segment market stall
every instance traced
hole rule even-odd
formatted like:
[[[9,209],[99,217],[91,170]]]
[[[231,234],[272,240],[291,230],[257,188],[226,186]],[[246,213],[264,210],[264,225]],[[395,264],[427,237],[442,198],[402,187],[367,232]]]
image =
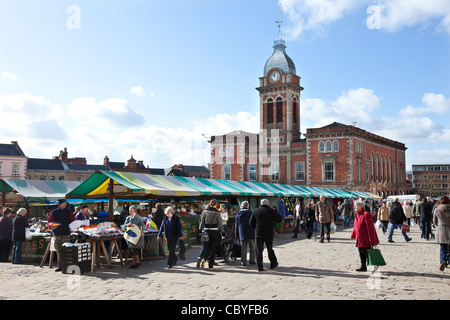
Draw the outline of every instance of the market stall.
[[[67,193],[79,186],[82,183],[78,181],[64,181],[42,180],[30,180],[8,179],[0,179],[1,189],[1,205],[6,206],[17,207],[22,206],[28,209],[29,212],[28,217],[36,217],[40,216],[41,209],[46,206],[52,206],[57,199],[65,198]]]

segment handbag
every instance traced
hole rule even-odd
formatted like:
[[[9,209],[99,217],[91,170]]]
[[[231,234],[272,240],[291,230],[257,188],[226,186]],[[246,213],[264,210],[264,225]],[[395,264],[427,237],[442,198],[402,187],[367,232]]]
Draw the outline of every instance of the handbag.
[[[374,248],[371,244],[371,248],[368,251],[368,265],[381,266],[387,265],[381,253],[380,249],[377,247]]]
[[[209,240],[209,234],[207,230],[202,230],[201,241],[204,242],[209,242],[210,238]]]
[[[401,232],[409,232],[410,230],[410,228],[408,224],[403,224],[402,227]]]

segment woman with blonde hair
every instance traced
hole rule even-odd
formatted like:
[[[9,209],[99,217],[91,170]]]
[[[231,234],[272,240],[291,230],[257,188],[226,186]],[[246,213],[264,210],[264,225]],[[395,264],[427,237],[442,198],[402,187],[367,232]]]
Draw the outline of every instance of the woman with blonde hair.
[[[157,238],[159,242],[163,233],[166,240],[169,252],[168,259],[168,268],[172,268],[176,263],[178,259],[175,252],[175,248],[178,240],[183,240],[183,235],[181,222],[179,217],[174,214],[174,209],[170,206],[165,209],[165,218],[164,216]]]

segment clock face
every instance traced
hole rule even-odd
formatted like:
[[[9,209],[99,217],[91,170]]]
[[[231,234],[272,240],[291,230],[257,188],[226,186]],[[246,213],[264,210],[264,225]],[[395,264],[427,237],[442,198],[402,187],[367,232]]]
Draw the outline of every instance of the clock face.
[[[280,74],[277,72],[273,72],[270,76],[270,80],[271,82],[275,82],[279,80],[280,78]]]

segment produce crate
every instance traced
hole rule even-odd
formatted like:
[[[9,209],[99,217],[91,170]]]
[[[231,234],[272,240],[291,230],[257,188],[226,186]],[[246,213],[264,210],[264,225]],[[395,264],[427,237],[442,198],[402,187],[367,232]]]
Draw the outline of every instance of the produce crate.
[[[67,269],[71,266],[78,266],[81,273],[89,272],[91,267],[92,256],[91,249],[91,244],[89,243],[74,244],[70,243],[66,243],[62,245],[61,260],[61,267],[63,273],[67,273]]]

